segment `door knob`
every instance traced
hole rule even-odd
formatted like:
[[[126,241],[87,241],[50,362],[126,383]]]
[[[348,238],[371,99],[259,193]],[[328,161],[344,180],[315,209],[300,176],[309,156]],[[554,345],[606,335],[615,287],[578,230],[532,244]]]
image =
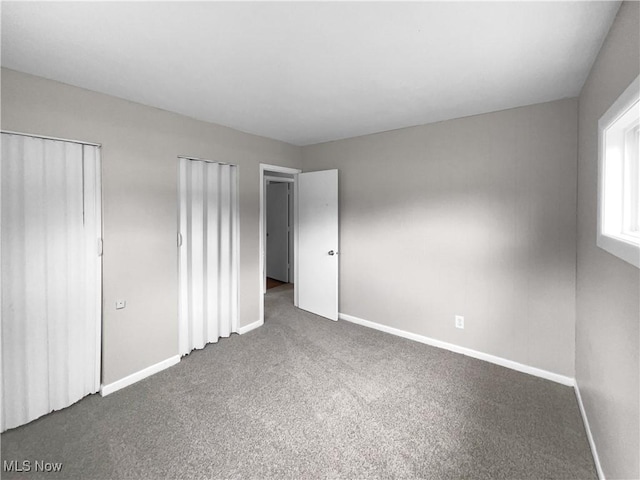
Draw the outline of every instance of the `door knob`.
[[[332,256],[336,253],[332,250],[331,250],[327,253]]]

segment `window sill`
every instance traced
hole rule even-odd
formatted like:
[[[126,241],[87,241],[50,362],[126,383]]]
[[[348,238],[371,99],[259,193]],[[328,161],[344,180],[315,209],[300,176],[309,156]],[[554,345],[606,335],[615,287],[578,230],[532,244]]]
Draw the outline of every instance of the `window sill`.
[[[637,268],[640,268],[640,246],[635,241],[603,234],[599,233],[597,239],[597,246],[611,254],[633,265]]]

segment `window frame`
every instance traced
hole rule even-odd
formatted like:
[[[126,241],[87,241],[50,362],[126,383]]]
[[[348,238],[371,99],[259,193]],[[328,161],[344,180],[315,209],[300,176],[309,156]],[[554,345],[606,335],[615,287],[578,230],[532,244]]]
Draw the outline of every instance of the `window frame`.
[[[625,177],[627,166],[624,162],[629,162],[628,158],[624,154],[618,169],[617,175],[622,175],[618,181],[621,186],[620,191],[613,194],[607,192],[607,183],[611,185],[611,179],[607,182],[607,174],[606,137],[607,131],[631,109],[635,109],[640,116],[640,76],[638,76],[617,99],[598,121],[598,193],[597,228],[597,246],[640,269],[640,237],[634,231],[630,234],[627,230],[629,224],[628,217],[629,200],[624,197],[629,195],[628,188],[631,183],[637,191],[630,198],[638,198],[640,185],[638,179],[631,180]],[[614,218],[615,232],[610,229],[611,220],[607,222],[606,215],[607,199],[617,204],[615,208],[619,208],[619,212],[613,212],[620,219]],[[621,136],[621,144],[625,145],[627,141],[627,130],[632,130],[637,128],[635,124],[627,128]],[[637,216],[638,205],[630,205]],[[620,224],[620,232],[616,231],[618,223]],[[611,170],[615,166],[610,166]]]

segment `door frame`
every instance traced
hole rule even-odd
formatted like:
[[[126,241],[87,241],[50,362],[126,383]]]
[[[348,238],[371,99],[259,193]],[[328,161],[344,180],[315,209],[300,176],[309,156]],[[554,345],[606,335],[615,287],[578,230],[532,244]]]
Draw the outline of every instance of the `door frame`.
[[[270,164],[260,163],[259,167],[260,175],[260,201],[259,224],[259,321],[260,326],[264,323],[264,295],[266,291],[266,187],[269,175],[264,172],[273,172],[289,174],[293,175],[293,179],[284,177],[270,177],[282,181],[288,181],[293,183],[294,191],[294,254],[294,270],[293,274],[294,282],[294,305],[297,306],[298,302],[297,293],[295,286],[297,280],[298,250],[297,246],[298,240],[297,199],[297,174],[302,173],[301,169],[279,166]]]

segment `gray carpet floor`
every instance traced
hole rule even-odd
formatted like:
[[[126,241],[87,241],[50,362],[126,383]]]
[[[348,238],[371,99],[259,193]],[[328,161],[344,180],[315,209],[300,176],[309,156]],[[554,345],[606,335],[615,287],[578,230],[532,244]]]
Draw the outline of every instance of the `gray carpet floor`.
[[[294,309],[290,285],[271,289],[267,295],[265,326],[241,336],[235,335],[187,356],[177,365],[107,397],[89,396],[68,408],[1,435],[2,460],[64,462],[62,473],[39,474],[45,478],[93,479],[232,478],[366,478],[490,479],[597,478],[574,392],[570,388],[481,361],[341,321],[334,322]],[[28,474],[4,473],[2,478],[37,478],[33,471]]]

